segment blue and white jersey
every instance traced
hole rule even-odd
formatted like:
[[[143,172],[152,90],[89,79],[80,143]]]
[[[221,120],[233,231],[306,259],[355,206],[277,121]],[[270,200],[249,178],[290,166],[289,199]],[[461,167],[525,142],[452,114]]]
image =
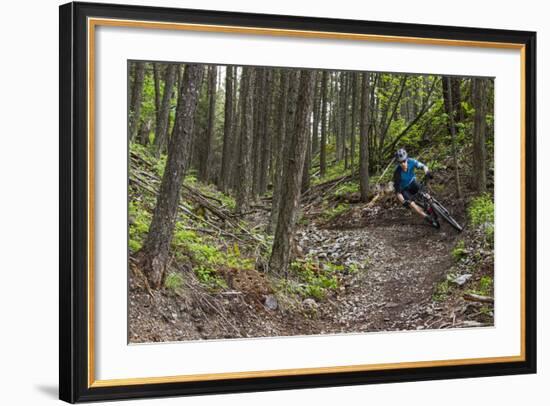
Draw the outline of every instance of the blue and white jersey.
[[[415,169],[422,169],[426,166],[419,161],[408,157],[407,162],[407,171],[403,171],[400,165],[397,166],[394,175],[394,187],[397,193],[407,189],[412,182],[416,179],[415,173]]]

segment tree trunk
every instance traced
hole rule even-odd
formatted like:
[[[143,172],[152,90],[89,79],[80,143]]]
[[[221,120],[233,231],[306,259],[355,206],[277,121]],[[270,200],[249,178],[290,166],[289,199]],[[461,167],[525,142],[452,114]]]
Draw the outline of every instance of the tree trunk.
[[[311,153],[314,157],[319,151],[319,129],[320,113],[321,105],[320,88],[320,84],[319,80],[321,76],[316,74],[316,78],[314,91],[313,114],[313,121],[312,140]]]
[[[454,119],[454,113],[450,113],[448,117],[451,136],[453,159],[455,177],[456,191],[458,199],[462,198],[462,194],[460,182],[458,163],[457,150],[456,129]],[[443,80],[447,82],[447,91],[448,95],[447,99],[449,111],[453,112],[453,95],[451,83],[451,79],[448,77]]]
[[[464,114],[463,115],[461,104],[461,93],[460,89],[461,79],[452,77],[444,77],[442,80],[442,87],[444,103],[445,112],[448,116],[452,114],[452,120],[454,127],[454,131],[456,134],[457,128],[456,124],[462,122]],[[451,133],[450,120],[447,123],[449,133]]]
[[[153,74],[155,94],[155,127],[159,128],[158,127],[160,119],[161,103],[160,77],[161,64],[157,63],[153,63]]]
[[[310,70],[302,70],[300,74],[300,81],[295,121],[294,132],[284,168],[280,208],[272,252],[269,264],[269,269],[280,274],[286,274],[288,269],[290,257],[290,250],[294,232],[296,216],[300,198],[300,190],[302,174],[307,144],[307,138],[310,126],[309,119],[312,110],[313,88],[316,74]]]
[[[212,158],[212,146],[214,137],[215,123],[216,99],[216,90],[217,66],[210,66],[208,72],[208,98],[209,102],[207,124],[205,136],[202,141],[203,143],[201,150],[202,152],[199,166],[198,179],[206,183],[210,177],[210,169]]]
[[[244,68],[235,67],[233,89],[235,102],[233,104],[233,118],[232,138],[234,141],[232,146],[231,173],[231,178],[230,182],[232,190],[236,191],[237,187],[239,184],[239,170],[240,156],[241,116],[241,112],[242,96],[241,92],[242,88],[242,69]]]
[[[252,136],[253,138],[252,163],[252,173],[253,179],[252,194],[255,199],[259,192],[260,164],[263,135],[263,123],[264,117],[262,113],[265,101],[264,94],[266,68],[256,68],[256,72],[254,96],[253,100],[254,104],[254,120]]]
[[[479,193],[484,193],[487,189],[486,147],[486,126],[487,102],[486,98],[487,94],[487,88],[486,79],[478,78],[472,78],[472,91],[473,103],[475,110],[473,134],[473,161],[472,184]]]
[[[248,67],[244,67],[241,80],[241,120],[240,143],[239,164],[236,203],[236,211],[240,213],[248,211],[252,192],[252,141],[254,110],[253,101],[255,78],[255,68]]]
[[[358,94],[357,90],[358,78],[358,73],[353,72],[352,75],[352,106],[350,139],[351,157],[351,167],[353,171],[356,148],[356,137],[355,133],[356,127],[356,118],[357,102]]]
[[[369,73],[365,72],[362,74],[361,97],[360,133],[359,152],[360,155],[359,160],[360,196],[362,202],[368,202],[369,178],[369,165],[368,142],[369,112],[369,104],[370,106],[369,98],[370,94],[369,87]]]
[[[140,144],[144,145],[148,145],[149,143],[149,136],[151,131],[152,123],[152,119],[142,120],[138,133],[138,135],[137,139]]]
[[[169,64],[166,69],[164,92],[159,113],[158,118],[155,136],[155,146],[156,156],[158,157],[162,151],[166,142],[169,124],[169,119],[171,103],[177,71],[178,65],[174,64]]]
[[[221,169],[219,179],[220,179],[219,186],[223,192],[227,192],[229,187],[231,171],[231,162],[234,157],[231,156],[231,147],[233,140],[232,136],[233,124],[233,100],[234,96],[233,89],[233,72],[234,68],[231,66],[226,66],[225,89],[225,102],[224,125],[223,148]]]
[[[286,131],[286,117],[290,75],[288,69],[280,69],[280,88],[277,117],[278,117],[276,134],[274,146],[274,165],[272,181],[273,183],[272,204],[269,223],[267,231],[270,235],[276,226],[278,217],[281,185],[282,183],[284,150]]]
[[[323,71],[322,76],[322,87],[321,94],[322,100],[321,123],[321,130],[320,153],[320,176],[324,177],[326,170],[326,155],[327,133],[327,97],[328,75],[328,71]]]
[[[330,106],[329,123],[330,133],[332,134],[335,147],[334,150],[336,153],[336,147],[338,141],[339,125],[338,119],[339,103],[337,80],[337,73],[330,73],[330,88],[328,96],[328,100],[330,100]],[[331,140],[327,137],[327,141],[330,145]],[[334,154],[334,158],[337,159],[335,152]]]
[[[179,107],[177,112],[176,123],[177,129],[170,141],[166,165],[149,231],[143,247],[138,256],[139,262],[152,287],[157,289],[161,286],[166,265],[168,260],[169,250],[173,235],[182,182],[188,160],[190,141],[193,131],[195,110],[197,106],[198,96],[202,73],[202,67],[198,65],[188,65],[185,70]]]
[[[344,159],[346,139],[346,128],[347,106],[347,93],[346,78],[347,76],[345,72],[341,72],[340,75],[339,100],[338,116],[339,128],[337,146],[337,161]]]
[[[348,120],[349,110],[349,102],[350,74],[346,72],[344,75],[344,92],[342,114],[342,144],[344,151],[344,157],[345,163],[344,168],[347,170],[349,167],[349,150],[348,146],[349,132]]]
[[[128,123],[127,128],[128,126],[128,134],[131,126],[131,111],[133,107],[133,95],[134,85],[136,77],[136,67],[134,62],[128,62],[128,70],[127,93],[127,103]]]
[[[369,140],[368,156],[369,162],[369,171],[372,167],[378,173],[381,169],[381,164],[379,160],[375,158],[379,155],[374,153],[377,151],[376,138],[376,129],[375,125],[377,120],[376,113],[377,115],[377,96],[376,87],[378,82],[379,74],[371,74],[370,76],[371,82],[370,91],[369,116],[368,134]]]
[[[274,76],[275,72],[274,69],[268,69],[266,73],[264,90],[265,96],[265,101],[263,109],[262,136],[263,134],[260,162],[259,191],[260,195],[263,195],[267,189],[267,185],[271,152],[272,137],[271,114],[272,109],[273,91]]]
[[[306,152],[304,162],[304,166],[302,174],[302,179],[301,192],[304,193],[310,186],[310,172],[311,164],[312,148],[312,144],[311,135],[312,137],[311,119],[312,118],[308,117],[308,124],[307,129],[308,127],[307,135]],[[312,111],[313,109],[313,103],[312,104]]]
[[[143,91],[143,86],[145,71],[145,63],[141,62],[135,62],[135,76],[132,94],[130,110],[130,118],[131,116],[130,125],[129,136],[130,140],[134,139],[137,134],[139,127],[141,112],[142,97]]]
[[[178,64],[176,71],[177,83],[175,87],[176,103],[176,113],[180,109],[179,104],[180,106],[180,96],[182,92],[183,77],[185,66],[184,64]],[[166,140],[165,144],[166,146],[169,144],[169,140],[173,137],[177,129],[176,120],[176,114],[174,114],[174,118],[172,128],[170,133],[170,137]],[[167,148],[165,147],[160,153],[167,152]]]
[[[199,173],[201,169],[201,163],[204,159],[205,153],[205,142],[208,120],[209,95],[208,92],[208,76],[207,72],[208,68],[206,65],[201,65],[204,71],[201,83],[199,87],[199,98],[195,116],[195,122],[194,131],[191,144],[190,168],[196,169],[197,178],[199,178]]]

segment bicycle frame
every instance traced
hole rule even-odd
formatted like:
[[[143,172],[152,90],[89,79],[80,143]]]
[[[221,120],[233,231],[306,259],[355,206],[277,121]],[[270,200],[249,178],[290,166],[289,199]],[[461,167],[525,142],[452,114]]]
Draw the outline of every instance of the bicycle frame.
[[[419,183],[419,191],[414,195],[413,196],[413,200],[417,203],[426,211],[431,204],[432,204],[435,199],[427,192],[426,179],[425,179],[420,182]]]
[[[419,191],[413,196],[413,200],[420,205],[427,214],[432,215],[437,219],[437,214],[441,215],[449,224],[459,231],[463,231],[463,227],[453,218],[448,210],[427,191],[427,180],[429,179],[424,178],[419,184]]]

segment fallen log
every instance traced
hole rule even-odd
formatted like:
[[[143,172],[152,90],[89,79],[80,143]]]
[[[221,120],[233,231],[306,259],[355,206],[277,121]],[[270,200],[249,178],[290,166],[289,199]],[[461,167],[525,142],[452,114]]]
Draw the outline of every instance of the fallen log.
[[[494,298],[486,296],[479,295],[471,293],[465,293],[463,296],[464,299],[468,301],[480,302],[485,303],[494,303]]]
[[[234,228],[239,230],[250,239],[260,244],[266,248],[270,245],[263,239],[249,231],[238,222],[233,220],[232,212],[218,208],[207,200],[210,199],[219,200],[210,196],[206,196],[191,186],[184,184],[182,191],[182,197],[186,197],[194,201]],[[135,163],[140,162],[152,171],[148,173],[140,170],[141,177],[134,171],[130,171],[130,182],[134,182],[149,192],[156,196],[158,193],[158,188],[161,181],[153,172],[153,168],[152,164],[134,153],[130,153],[130,157]],[[211,227],[216,229],[223,233],[229,232],[221,229],[205,219],[201,219],[180,203],[179,208],[189,215],[199,220],[203,221]],[[238,237],[234,234],[231,234],[238,240],[243,241],[243,239]],[[151,180],[150,182],[143,178],[144,175]]]
[[[348,181],[354,180],[359,174],[355,173],[346,175],[323,182],[313,186],[307,190],[302,194],[302,200],[306,200],[306,201],[310,199],[312,194],[315,199],[321,193],[324,194],[331,190],[335,187],[343,182]]]

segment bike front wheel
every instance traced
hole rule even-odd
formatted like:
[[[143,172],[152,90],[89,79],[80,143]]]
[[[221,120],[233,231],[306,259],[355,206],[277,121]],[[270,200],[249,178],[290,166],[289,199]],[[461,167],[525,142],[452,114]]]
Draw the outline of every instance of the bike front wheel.
[[[439,215],[443,218],[454,228],[459,232],[463,231],[463,227],[449,214],[448,210],[444,207],[438,202],[433,202],[432,205],[433,208],[437,213]]]

